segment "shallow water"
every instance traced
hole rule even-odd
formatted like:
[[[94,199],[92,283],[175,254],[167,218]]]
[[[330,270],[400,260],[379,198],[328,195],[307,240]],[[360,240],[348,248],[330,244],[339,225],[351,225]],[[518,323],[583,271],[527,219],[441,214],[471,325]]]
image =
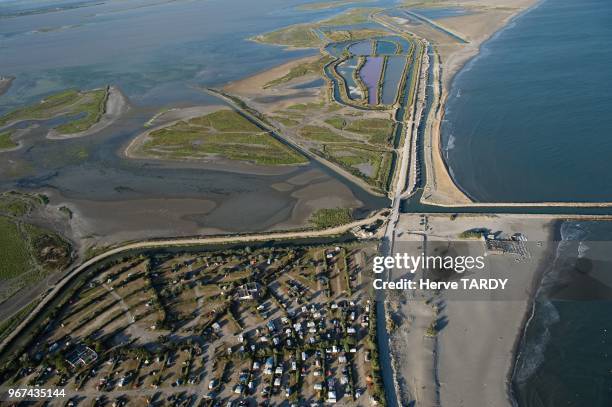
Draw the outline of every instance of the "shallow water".
[[[393,55],[396,53],[397,47],[395,43],[388,41],[380,40],[376,42],[376,54],[379,55]]]
[[[204,230],[257,231],[281,225],[295,226],[298,212],[321,205],[321,197],[311,200],[294,196],[299,188],[289,191],[277,191],[273,185],[299,175],[318,174],[305,185],[321,185],[320,191],[328,191],[330,183],[336,186],[329,202],[342,202],[363,211],[384,205],[387,201],[372,196],[318,164],[283,170],[254,169],[252,174],[225,171],[228,166],[211,171],[210,166],[123,159],[121,153],[126,144],[143,130],[142,125],[161,108],[221,103],[217,99],[197,89],[203,86],[219,86],[300,56],[314,54],[314,50],[290,51],[249,41],[248,37],[295,23],[317,20],[339,13],[348,7],[304,12],[295,8],[304,1],[264,0],[254,9],[247,0],[169,2],[148,0],[79,2],[67,1],[7,1],[0,3],[0,74],[16,76],[12,87],[0,99],[0,113],[39,99],[49,93],[68,88],[91,88],[109,84],[118,85],[134,106],[127,115],[111,127],[92,137],[60,141],[46,141],[44,125],[23,139],[25,147],[15,152],[3,153],[0,162],[0,189],[46,190],[52,193],[52,203],[70,202],[79,213],[87,214],[89,227],[112,225],[115,214],[110,203],[142,205],[146,209],[134,214],[134,225],[124,225],[126,229],[133,227],[142,235],[172,235],[198,232]],[[165,219],[164,228],[146,227],[151,216]],[[109,205],[102,209],[94,204],[99,202]],[[198,210],[193,199],[203,202]],[[377,4],[391,4],[395,1],[385,0]],[[49,11],[59,5],[62,11]],[[255,200],[261,207],[250,205]],[[184,205],[175,200],[187,200]]]
[[[406,62],[406,58],[403,56],[390,56],[388,59],[384,75],[384,83],[383,83],[381,100],[383,104],[393,104],[396,99],[398,91],[398,86],[402,76]]]
[[[560,233],[562,240],[558,246],[552,266],[545,272],[535,305],[535,312],[527,327],[525,335],[519,349],[519,356],[513,379],[513,388],[520,407],[555,407],[561,405],[603,407],[612,405],[612,397],[610,375],[610,364],[612,344],[612,324],[609,317],[612,306],[612,279],[610,273],[610,249],[612,245],[612,226],[604,222],[568,222],[561,225]]]
[[[358,99],[362,97],[362,93],[355,80],[353,75],[358,63],[358,57],[354,56],[341,63],[338,67],[338,71],[345,81],[349,94],[352,99]]]
[[[383,64],[383,57],[373,57],[371,56],[366,58],[366,61],[361,69],[360,68],[359,74],[362,80],[368,89],[368,103],[372,105],[376,105],[378,100],[378,83],[380,78]]]
[[[470,196],[480,201],[612,201],[612,140],[609,136],[612,131],[612,95],[605,86],[612,81],[612,49],[609,45],[612,40],[612,3],[606,0],[545,0],[542,4],[526,13],[484,45],[479,56],[468,64],[455,78],[448,104],[443,131],[443,143],[447,160],[456,181]]]

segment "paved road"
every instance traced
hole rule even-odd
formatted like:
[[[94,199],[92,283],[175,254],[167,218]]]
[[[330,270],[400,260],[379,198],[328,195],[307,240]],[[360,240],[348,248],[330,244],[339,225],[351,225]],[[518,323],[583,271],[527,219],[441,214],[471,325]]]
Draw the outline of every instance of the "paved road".
[[[15,338],[16,338],[28,323],[37,316],[55,296],[59,294],[70,281],[82,272],[97,263],[118,254],[140,249],[150,249],[183,246],[196,246],[201,245],[264,241],[322,237],[339,235],[347,232],[356,227],[372,224],[376,221],[385,219],[381,212],[378,212],[367,218],[336,227],[318,230],[287,232],[273,232],[260,234],[219,236],[186,238],[177,238],[129,243],[109,250],[86,261],[75,268],[53,286],[49,292],[23,322],[8,336],[0,344],[0,353]]]

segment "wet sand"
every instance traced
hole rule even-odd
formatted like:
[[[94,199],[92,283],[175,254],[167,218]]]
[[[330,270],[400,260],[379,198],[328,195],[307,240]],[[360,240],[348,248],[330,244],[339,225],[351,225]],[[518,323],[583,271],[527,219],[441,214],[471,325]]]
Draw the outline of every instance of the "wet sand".
[[[319,95],[319,88],[307,89],[296,89],[291,86],[297,83],[307,83],[315,79],[321,78],[319,74],[308,74],[271,88],[264,88],[265,85],[274,80],[282,77],[289,73],[291,69],[302,64],[314,62],[322,57],[318,53],[317,55],[296,59],[265,71],[256,74],[241,80],[229,83],[222,89],[226,92],[238,95],[246,100],[262,113],[267,113],[278,110],[281,110],[291,105],[310,102]]]
[[[285,230],[305,227],[313,211],[323,208],[348,207],[359,208],[364,205],[349,188],[317,169],[310,169],[299,175],[283,174],[285,187],[278,190],[246,190],[234,193],[224,193],[206,194],[201,197],[143,197],[139,194],[125,192],[128,196],[122,199],[118,197],[111,200],[95,200],[66,197],[55,191],[47,191],[53,205],[58,206],[67,205],[75,214],[70,222],[75,239],[81,240],[83,246],[104,246],[132,240],[178,236],[194,236],[218,234]]]

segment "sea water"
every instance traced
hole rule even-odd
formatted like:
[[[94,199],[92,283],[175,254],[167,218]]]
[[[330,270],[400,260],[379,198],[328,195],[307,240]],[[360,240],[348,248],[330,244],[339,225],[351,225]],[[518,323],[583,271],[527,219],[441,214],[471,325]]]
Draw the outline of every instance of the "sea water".
[[[483,45],[479,56],[469,62],[453,81],[443,128],[443,147],[447,162],[458,185],[474,199],[487,202],[520,201],[612,201],[612,100],[612,93],[609,89],[612,78],[612,3],[608,0],[545,0],[521,16]]]
[[[549,266],[545,270],[534,303],[533,313],[529,319],[519,347],[519,352],[513,376],[513,393],[520,407],[590,406],[601,407],[612,405],[612,321],[609,314],[612,308],[612,225],[605,222],[572,221],[563,223],[559,229],[559,242]]]

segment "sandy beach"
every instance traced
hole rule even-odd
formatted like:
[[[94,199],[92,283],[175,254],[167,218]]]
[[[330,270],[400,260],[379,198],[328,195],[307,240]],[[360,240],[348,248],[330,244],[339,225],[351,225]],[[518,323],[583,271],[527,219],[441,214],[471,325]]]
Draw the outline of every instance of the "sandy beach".
[[[430,254],[454,241],[453,248],[458,254],[477,256],[486,252],[483,242],[474,240],[456,243],[459,233],[474,228],[484,228],[509,235],[520,233],[527,237],[529,257],[521,257],[511,254],[488,254],[487,259],[486,276],[493,278],[509,272],[511,289],[489,299],[463,292],[460,297],[450,292],[435,293],[423,290],[393,299],[391,308],[395,310],[394,319],[401,322],[392,335],[392,347],[400,381],[403,405],[416,400],[416,405],[473,406],[510,406],[509,381],[515,349],[539,274],[546,265],[555,247],[554,234],[555,217],[501,215],[491,216],[460,216],[451,221],[448,215],[428,215],[424,225],[418,215],[403,215],[400,221],[396,252],[425,247],[426,254]],[[434,319],[438,321],[438,335],[431,337],[424,334]]]
[[[433,63],[433,93],[432,108],[427,119],[424,144],[427,173],[427,183],[423,197],[427,203],[447,205],[460,204],[469,204],[471,200],[456,184],[450,174],[442,155],[441,134],[441,124],[444,119],[444,110],[449,94],[453,78],[465,64],[479,53],[481,45],[509,23],[515,17],[535,4],[538,0],[466,0],[457,2],[447,2],[448,6],[465,8],[469,13],[464,15],[435,19],[435,25],[455,34],[467,41],[464,43],[444,33],[430,24],[403,17],[391,18],[392,23],[403,29],[427,40],[431,43],[436,54]],[[436,7],[445,7],[444,2],[436,3]]]

